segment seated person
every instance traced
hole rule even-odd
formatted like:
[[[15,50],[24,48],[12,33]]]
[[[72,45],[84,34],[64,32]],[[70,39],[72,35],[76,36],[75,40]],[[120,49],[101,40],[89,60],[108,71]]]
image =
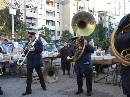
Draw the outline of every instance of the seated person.
[[[4,40],[0,46],[0,48],[1,48],[3,53],[5,54],[10,53],[12,52],[14,47],[13,43],[9,43],[7,39],[4,39]]]

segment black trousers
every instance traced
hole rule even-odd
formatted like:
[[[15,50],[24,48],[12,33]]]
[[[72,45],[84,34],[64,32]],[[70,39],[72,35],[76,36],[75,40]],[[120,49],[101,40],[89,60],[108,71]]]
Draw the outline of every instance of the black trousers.
[[[122,86],[123,92],[125,95],[129,95],[127,96],[130,97],[130,66],[125,66],[121,65],[121,74]]]
[[[70,73],[70,68],[71,66],[70,61],[65,61],[67,62],[61,62],[62,66],[63,74],[65,74],[65,70],[67,70],[69,75]]]
[[[92,90],[92,72],[91,72],[87,74],[85,72],[84,75],[85,79],[86,77],[86,82],[87,92],[91,92]],[[77,79],[78,91],[82,90],[83,84],[83,73],[79,73],[81,74],[77,75]]]
[[[43,76],[42,72],[41,67],[36,67],[32,68],[27,68],[27,79],[26,84],[27,82],[26,92],[31,92],[31,88],[32,78],[33,69],[35,68],[36,71],[40,80],[41,87],[46,87]]]

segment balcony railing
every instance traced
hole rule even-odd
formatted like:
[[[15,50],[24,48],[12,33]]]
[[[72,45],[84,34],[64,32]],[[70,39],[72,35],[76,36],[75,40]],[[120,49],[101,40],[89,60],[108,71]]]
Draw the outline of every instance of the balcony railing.
[[[36,19],[37,17],[36,13],[32,14],[34,13],[26,13],[26,17],[29,18],[30,16],[30,20],[32,18]]]

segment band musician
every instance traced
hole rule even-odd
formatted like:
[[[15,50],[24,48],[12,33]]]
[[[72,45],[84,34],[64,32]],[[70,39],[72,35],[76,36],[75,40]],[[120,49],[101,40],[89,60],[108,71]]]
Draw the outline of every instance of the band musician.
[[[41,41],[37,39],[36,42],[35,42],[33,47],[29,52],[27,56],[27,79],[26,84],[27,82],[26,91],[26,92],[22,94],[23,96],[31,94],[32,92],[31,88],[32,78],[33,69],[35,69],[39,77],[41,86],[44,91],[46,90],[46,86],[44,80],[42,72],[41,67],[43,64],[42,60],[42,56],[41,54],[43,50],[43,45]],[[34,42],[36,38],[36,37],[34,32],[27,33],[29,34],[29,41],[30,41]],[[25,51],[25,55],[27,53],[30,48],[29,48]]]
[[[75,64],[74,68],[77,76],[77,80],[78,90],[76,93],[76,95],[83,93],[83,87],[82,89],[83,85],[83,77],[84,75],[86,79],[87,95],[87,96],[91,96],[92,94],[92,72],[91,57],[91,53],[94,53],[94,48],[89,44],[87,44],[87,42],[83,37],[79,37],[81,38],[76,39],[76,47],[75,52],[73,58],[74,62],[75,60]]]
[[[123,17],[120,21],[120,22],[118,26],[117,32],[121,32],[122,33],[118,33],[118,36],[116,42],[117,42],[116,47],[117,45],[118,50],[122,51],[124,48],[129,48],[130,44],[129,46],[130,39],[128,34],[130,33],[130,14],[127,14],[127,15]],[[122,86],[123,92],[126,96],[127,94],[127,97],[130,97],[130,65],[123,65],[122,63],[121,68],[121,74]],[[129,53],[129,51],[126,52]]]
[[[65,47],[61,48],[59,56],[61,57],[61,65],[63,73],[64,76],[65,74],[65,70],[67,70],[67,74],[70,75],[70,66],[71,68],[70,60],[67,59],[68,55],[70,58],[73,54],[72,51],[67,43],[68,42],[64,42],[64,46]]]

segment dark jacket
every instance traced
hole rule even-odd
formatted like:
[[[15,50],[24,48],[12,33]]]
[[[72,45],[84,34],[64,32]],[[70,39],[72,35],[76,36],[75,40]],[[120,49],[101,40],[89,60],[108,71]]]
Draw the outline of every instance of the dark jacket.
[[[72,54],[73,56],[71,48],[67,46],[67,47],[64,46],[60,51],[61,62],[67,62],[68,61],[67,57],[70,56],[71,58]]]
[[[43,45],[41,41],[39,40],[38,39],[34,45],[35,50],[34,51],[30,51],[27,57],[27,67],[30,68],[36,67],[39,66],[41,67],[43,64],[42,57]]]
[[[92,71],[91,60],[91,53],[94,53],[94,48],[89,44],[85,46],[85,49],[82,55],[78,61],[76,61],[75,65],[74,69],[75,67],[75,71],[77,75],[81,72],[84,73],[90,73]]]
[[[121,77],[122,83],[123,93],[126,95],[130,95],[130,66],[126,66],[120,65],[122,66],[121,69]]]

